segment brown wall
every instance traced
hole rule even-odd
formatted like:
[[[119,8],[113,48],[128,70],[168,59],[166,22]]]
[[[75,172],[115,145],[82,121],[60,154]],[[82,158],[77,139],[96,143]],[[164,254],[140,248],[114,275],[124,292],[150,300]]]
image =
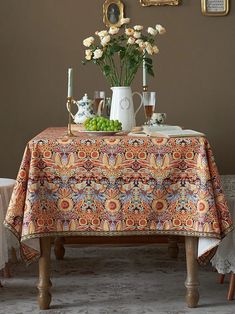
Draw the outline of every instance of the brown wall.
[[[102,8],[103,0],[0,0],[0,78],[1,104],[0,119],[1,141],[0,177],[15,177],[26,142],[40,131],[49,126],[65,126],[67,122],[67,113],[65,107],[65,101],[67,90],[67,68],[71,66],[75,69],[75,97],[80,98],[86,91],[91,98],[95,89],[105,89],[109,92],[109,88],[96,65],[81,66],[83,54],[82,40],[98,29],[104,28],[102,21]],[[202,17],[199,0],[182,0],[182,5],[175,7],[141,7],[138,0],[125,0],[126,8],[126,16],[131,17],[133,24],[154,25],[158,22],[166,27],[168,33],[159,39],[160,54],[154,59],[156,77],[149,82],[150,89],[158,91],[158,112],[166,112],[168,116],[168,123],[177,124],[205,132],[212,146],[220,172],[224,174],[235,174],[235,153],[233,136],[235,132],[235,85],[235,5],[230,1],[230,14],[225,17]],[[141,70],[133,83],[133,90],[141,90]],[[141,122],[142,111],[137,118]]]

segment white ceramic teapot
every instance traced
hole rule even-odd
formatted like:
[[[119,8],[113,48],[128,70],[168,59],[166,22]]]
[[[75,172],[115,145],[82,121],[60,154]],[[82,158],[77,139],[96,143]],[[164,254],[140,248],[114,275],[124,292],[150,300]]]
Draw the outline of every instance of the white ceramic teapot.
[[[84,123],[87,118],[93,118],[95,115],[92,107],[93,101],[89,99],[88,98],[87,94],[85,94],[81,100],[75,101],[73,102],[77,105],[78,109],[77,113],[75,115],[71,112],[69,107],[67,103],[67,109],[71,115],[75,123],[78,124]]]

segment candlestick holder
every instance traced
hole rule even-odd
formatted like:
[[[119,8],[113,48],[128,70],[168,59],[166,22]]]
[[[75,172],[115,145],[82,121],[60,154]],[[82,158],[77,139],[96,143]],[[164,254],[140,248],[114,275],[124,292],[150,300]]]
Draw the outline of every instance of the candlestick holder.
[[[70,137],[75,137],[75,136],[72,131],[71,126],[71,116],[70,111],[71,113],[71,107],[74,102],[74,99],[71,97],[67,97],[67,101],[66,105],[69,112],[68,124],[67,135]]]
[[[143,87],[143,92],[144,92],[148,91],[148,87],[149,86],[145,85]]]

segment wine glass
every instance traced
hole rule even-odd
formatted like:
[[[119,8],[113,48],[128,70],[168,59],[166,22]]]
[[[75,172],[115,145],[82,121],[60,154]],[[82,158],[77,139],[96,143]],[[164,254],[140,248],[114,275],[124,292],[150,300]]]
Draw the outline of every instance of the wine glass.
[[[156,92],[143,92],[143,103],[145,111],[146,119],[147,117],[147,123],[149,127],[150,125],[150,121],[153,113],[155,109],[156,97]]]
[[[102,107],[103,108],[105,104],[104,105],[105,99],[105,91],[95,91],[94,94],[94,100],[93,109],[96,115],[100,116],[102,111]]]

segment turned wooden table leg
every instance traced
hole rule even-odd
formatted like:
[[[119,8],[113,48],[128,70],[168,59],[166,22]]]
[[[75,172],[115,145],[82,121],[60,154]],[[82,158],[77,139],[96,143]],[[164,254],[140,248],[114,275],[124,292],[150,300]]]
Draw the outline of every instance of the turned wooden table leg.
[[[54,248],[54,252],[57,260],[63,260],[65,253],[64,242],[64,238],[62,237],[57,237],[56,239],[55,237]]]
[[[229,301],[233,300],[235,292],[235,273],[231,273],[230,281],[229,285],[229,289],[228,293],[227,298]]]
[[[51,243],[51,239],[48,237],[44,237],[46,238],[41,238],[40,241],[41,255],[39,261],[39,282],[37,287],[39,291],[38,298],[38,303],[41,310],[44,310],[49,309],[50,304],[51,300],[50,287],[51,289],[50,272],[50,261]]]
[[[171,258],[176,258],[178,257],[179,249],[177,242],[178,238],[174,236],[169,236],[168,239],[168,253]]]
[[[224,283],[225,275],[223,274],[219,274],[218,282],[221,284],[223,284]]]
[[[15,248],[11,247],[11,262],[15,264],[18,262],[16,250]]]
[[[186,301],[189,308],[193,308],[198,306],[197,305],[199,300],[199,295],[198,288],[199,284],[198,277],[197,260],[197,256],[198,238],[194,237],[185,237],[186,260],[187,266],[187,277],[185,282],[185,286],[187,290],[186,295]]]
[[[3,277],[6,278],[10,278],[11,277],[10,264],[8,261],[5,265],[4,269],[3,270]]]

